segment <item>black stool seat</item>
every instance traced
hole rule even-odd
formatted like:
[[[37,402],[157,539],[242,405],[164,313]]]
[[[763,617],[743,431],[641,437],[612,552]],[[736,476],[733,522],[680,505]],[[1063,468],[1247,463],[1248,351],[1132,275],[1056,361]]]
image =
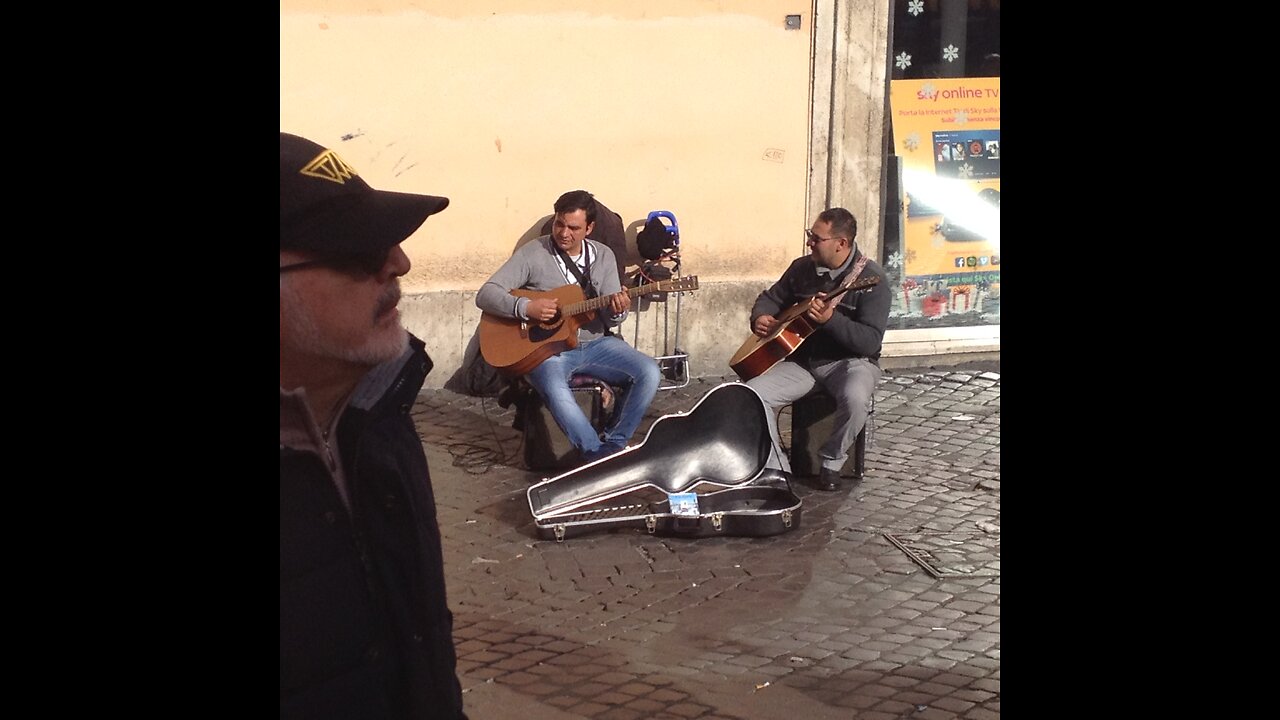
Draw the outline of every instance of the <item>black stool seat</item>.
[[[822,460],[818,451],[834,429],[835,399],[820,388],[816,391],[793,403],[791,409],[791,431],[790,460],[793,475],[802,477],[816,476],[820,473]],[[868,414],[866,422],[849,450],[848,457],[840,473],[841,477],[862,478],[865,471],[866,449],[874,418],[874,394],[868,401]]]
[[[546,407],[540,394],[522,379],[517,390],[516,400],[523,438],[523,457],[526,468],[532,470],[559,470],[572,468],[582,461],[579,454]],[[597,432],[603,432],[616,408],[617,398],[621,390],[592,377],[577,375],[571,383],[571,391],[579,407]],[[606,392],[611,392],[614,399],[606,409]]]

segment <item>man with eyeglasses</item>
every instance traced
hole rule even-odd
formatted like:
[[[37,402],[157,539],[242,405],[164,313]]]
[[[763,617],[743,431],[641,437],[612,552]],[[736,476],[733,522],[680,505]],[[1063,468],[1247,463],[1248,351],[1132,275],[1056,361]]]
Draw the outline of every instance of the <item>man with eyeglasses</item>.
[[[812,393],[824,390],[837,402],[833,432],[820,447],[821,469],[813,484],[820,490],[835,491],[842,487],[840,472],[848,457],[848,450],[867,421],[869,400],[881,375],[879,359],[891,303],[891,292],[882,267],[856,247],[857,220],[847,209],[837,207],[822,211],[805,234],[810,253],[793,261],[776,283],[758,295],[750,314],[751,331],[760,338],[769,337],[780,325],[779,315],[803,302],[810,304],[803,314],[787,322],[805,321],[812,330],[790,354],[747,382],[771,409],[768,420],[775,442],[781,444],[775,417],[780,409]]]
[[[450,613],[447,605],[441,541],[427,460],[409,411],[432,365],[422,341],[408,333],[399,319],[399,278],[410,270],[410,260],[400,246],[428,217],[448,207],[448,198],[375,190],[333,151],[297,135],[280,133],[280,183],[281,438],[280,443],[280,718],[464,718]]]

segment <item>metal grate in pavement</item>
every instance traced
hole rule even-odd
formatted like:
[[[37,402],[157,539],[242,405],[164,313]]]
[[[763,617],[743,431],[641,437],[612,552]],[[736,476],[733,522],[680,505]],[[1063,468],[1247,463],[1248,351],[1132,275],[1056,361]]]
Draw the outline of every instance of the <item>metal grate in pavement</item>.
[[[1000,575],[1000,533],[945,533],[882,533],[883,537],[900,549],[936,579],[964,577],[994,577]]]

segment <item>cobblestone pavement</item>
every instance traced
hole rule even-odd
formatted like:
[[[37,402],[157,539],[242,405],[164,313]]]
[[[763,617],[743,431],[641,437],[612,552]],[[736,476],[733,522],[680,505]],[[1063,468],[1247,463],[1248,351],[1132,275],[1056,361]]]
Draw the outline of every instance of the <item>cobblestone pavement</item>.
[[[759,718],[892,720],[901,718],[986,720],[1000,715],[1000,381],[998,361],[940,367],[886,370],[879,385],[865,479],[855,489],[821,493],[798,482],[793,487],[804,503],[798,528],[770,537],[670,538],[628,527],[572,536],[562,542],[540,539],[524,492],[547,474],[523,469],[520,434],[511,428],[514,410],[445,390],[423,390],[413,412],[427,449],[438,505],[464,701],[471,720],[649,719],[751,720]],[[637,445],[657,417],[688,409],[726,378],[699,378],[683,388],[661,389],[634,439]]]

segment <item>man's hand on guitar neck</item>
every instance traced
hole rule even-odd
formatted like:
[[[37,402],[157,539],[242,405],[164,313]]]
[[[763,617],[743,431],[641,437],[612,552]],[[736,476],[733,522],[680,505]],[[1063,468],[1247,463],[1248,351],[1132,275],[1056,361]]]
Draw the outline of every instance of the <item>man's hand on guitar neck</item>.
[[[811,299],[809,308],[805,313],[808,318],[817,324],[822,325],[829,321],[833,314],[835,307],[839,302],[838,298],[826,301],[827,293],[820,293]]]
[[[627,311],[631,305],[631,296],[624,290],[608,296],[608,304],[613,318],[615,318]]]

